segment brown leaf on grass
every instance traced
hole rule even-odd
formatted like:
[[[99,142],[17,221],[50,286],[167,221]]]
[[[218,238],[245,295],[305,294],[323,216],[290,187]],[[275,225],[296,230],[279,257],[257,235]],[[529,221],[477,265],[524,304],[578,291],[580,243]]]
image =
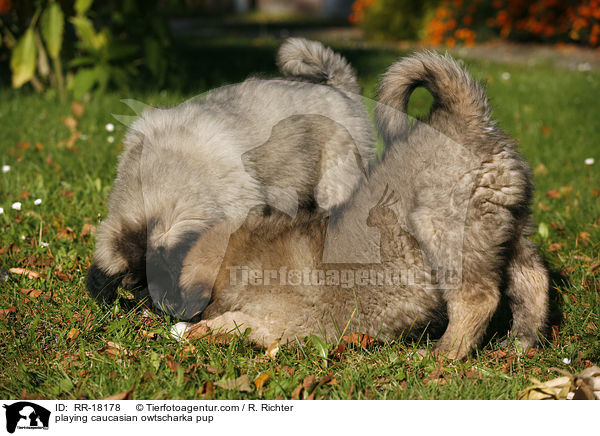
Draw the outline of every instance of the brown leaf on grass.
[[[553,189],[546,192],[546,195],[548,198],[559,199],[563,196],[562,195],[558,190],[554,189]]]
[[[67,335],[67,339],[71,342],[72,342],[79,336],[80,332],[77,328],[71,328],[68,334]]]
[[[210,335],[211,329],[207,326],[205,322],[200,322],[190,326],[183,336],[183,339],[186,340],[198,339],[206,337]]]
[[[254,384],[255,386],[257,391],[260,391],[263,387],[270,377],[269,374],[262,373],[254,380]]]
[[[29,279],[33,280],[42,277],[41,273],[22,268],[10,268],[9,271],[11,273],[21,275],[26,275]]]
[[[537,354],[538,350],[537,348],[530,348],[527,353],[527,357],[530,358],[532,358]]]
[[[95,234],[96,232],[96,226],[88,223],[87,223],[83,225],[80,234],[80,236],[83,237],[89,234]]]
[[[33,299],[39,297],[43,292],[42,290],[38,289],[32,289],[29,288],[25,289],[20,289],[21,292],[28,297]]]
[[[591,334],[592,334],[597,331],[598,328],[597,327],[594,322],[590,321],[587,326],[587,332]]]
[[[564,246],[564,244],[560,243],[553,243],[548,246],[548,252],[552,252],[557,251],[563,248]]]
[[[273,359],[275,358],[279,350],[280,340],[278,339],[271,344],[269,346],[265,351],[266,355]]]
[[[59,194],[63,197],[70,198],[71,200],[74,196],[74,192],[70,190],[64,190]]]
[[[35,147],[37,151],[43,151],[44,149],[44,147],[42,143],[38,141],[37,143],[36,141]]]
[[[129,357],[129,358],[133,357],[131,353],[119,345],[109,340],[106,345],[99,352],[108,356],[115,359],[119,362],[121,361],[121,358]]]
[[[591,233],[586,232],[582,231],[584,232],[580,232],[577,238],[576,242],[581,245],[586,246],[589,244],[591,235],[589,234]]]
[[[131,400],[132,398],[132,394],[135,388],[131,388],[130,390],[115,394],[114,394],[103,399],[106,400]]]
[[[337,360],[341,360],[343,357],[346,348],[344,344],[339,344],[333,349],[332,349],[330,353],[332,357],[333,358]]]
[[[14,306],[10,306],[12,307],[4,308],[0,309],[0,320],[5,320],[10,316],[16,312],[16,307]]]
[[[18,199],[23,200],[24,200],[31,196],[31,193],[28,191],[23,191],[18,195]]]
[[[62,124],[64,125],[72,132],[76,130],[78,122],[77,119],[72,116],[68,116],[61,119]]]
[[[436,383],[442,385],[447,383],[447,381],[445,377],[445,372],[443,368],[439,367],[435,369],[422,381],[426,384],[431,383]]]
[[[362,346],[360,347],[366,348],[375,342],[375,338],[368,335],[355,332],[354,333],[348,334],[342,337],[342,341],[350,344],[357,345]]]
[[[600,261],[596,261],[589,266],[589,269],[590,273],[594,274],[599,271],[600,271]]]
[[[291,399],[296,400],[300,400],[300,397],[304,389],[302,383],[301,383],[292,391],[291,398]]]
[[[70,281],[72,278],[71,274],[62,272],[57,270],[56,272],[55,270],[55,275],[59,280],[64,281]]]
[[[597,198],[598,197],[600,196],[600,189],[596,188],[593,191],[593,196]]]
[[[554,346],[557,346],[560,341],[559,328],[559,326],[557,325],[552,325],[551,327],[553,343]]]
[[[547,136],[551,134],[552,130],[553,129],[549,126],[545,125],[543,127],[542,125],[541,131],[542,135]]]
[[[85,111],[85,108],[81,103],[74,101],[71,106],[71,111],[75,117],[80,118],[82,117]]]
[[[556,229],[554,230],[563,231],[565,229],[564,225],[557,224],[553,220],[550,224],[552,228]]]
[[[180,366],[180,364],[173,359],[174,358],[169,355],[166,355],[165,358],[167,362],[168,367],[174,372],[177,372]]]
[[[219,371],[209,364],[205,364],[205,368],[207,371],[208,372],[212,374],[217,374]]]
[[[543,175],[548,173],[546,166],[542,163],[540,163],[534,170],[534,175],[537,176]]]
[[[70,227],[66,227],[58,229],[57,233],[57,237],[60,239],[67,239],[71,241],[73,241],[74,240],[76,236],[73,229]]]
[[[485,353],[491,357],[494,358],[498,359],[502,359],[508,356],[509,354],[506,352],[502,350],[496,350],[492,351],[490,350],[486,350]]]
[[[538,202],[538,208],[543,211],[550,211],[551,209],[550,207],[545,204],[541,202]]]
[[[302,383],[302,386],[305,391],[310,392],[314,386],[316,386],[317,383],[316,378],[314,375],[310,375],[305,377]]]
[[[252,392],[253,390],[251,385],[247,374],[243,374],[235,379],[216,382],[215,385],[218,387],[229,390],[237,390],[243,392]]]

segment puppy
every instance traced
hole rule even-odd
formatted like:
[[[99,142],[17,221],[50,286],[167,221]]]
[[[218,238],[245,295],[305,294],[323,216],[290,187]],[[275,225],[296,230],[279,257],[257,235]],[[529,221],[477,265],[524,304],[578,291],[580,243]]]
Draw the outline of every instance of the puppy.
[[[212,284],[209,280],[203,289],[192,289],[179,282],[184,258],[191,247],[204,232],[223,221],[240,225],[249,213],[264,215],[277,208],[292,215],[299,209],[330,209],[346,201],[365,172],[374,154],[372,128],[362,102],[355,74],[345,59],[319,43],[300,39],[289,39],[281,47],[277,56],[278,66],[285,79],[262,80],[254,79],[208,92],[201,100],[187,102],[175,108],[149,110],[133,123],[124,141],[125,149],[119,159],[118,172],[109,200],[108,215],[98,228],[94,263],[88,273],[88,290],[96,299],[111,302],[118,286],[141,289],[138,298],[150,296],[155,306],[178,318],[186,320],[200,313],[209,301]]]
[[[250,216],[234,234],[226,220],[203,235],[185,257],[182,277],[197,288],[212,274],[208,260],[213,255],[204,248],[228,235],[229,245],[214,286],[212,300],[201,316],[211,328],[251,328],[250,339],[263,344],[316,333],[332,340],[350,328],[386,340],[421,335],[424,330],[443,333],[435,351],[454,359],[462,358],[480,343],[503,292],[510,298],[513,316],[512,333],[525,346],[533,345],[544,330],[547,316],[548,274],[533,244],[526,239],[530,230],[529,204],[533,189],[529,167],[515,149],[515,144],[493,122],[484,88],[450,58],[426,51],[399,61],[390,67],[380,83],[376,119],[387,146],[384,156],[347,202],[327,214],[299,213],[294,219],[278,213],[265,217]],[[435,98],[431,112],[422,122],[411,124],[406,114],[409,97],[417,86],[425,86]],[[375,253],[362,262],[349,261],[367,253]]]

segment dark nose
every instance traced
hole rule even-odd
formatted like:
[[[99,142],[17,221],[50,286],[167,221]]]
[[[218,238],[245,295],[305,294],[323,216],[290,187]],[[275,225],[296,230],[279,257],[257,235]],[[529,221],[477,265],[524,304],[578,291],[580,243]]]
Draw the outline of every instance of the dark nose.
[[[189,236],[176,246],[167,251],[164,247],[149,248],[146,257],[146,273],[149,293],[154,305],[161,310],[178,319],[187,320],[201,313],[210,301],[210,293],[201,295],[186,293],[179,283],[183,261],[197,237]]]

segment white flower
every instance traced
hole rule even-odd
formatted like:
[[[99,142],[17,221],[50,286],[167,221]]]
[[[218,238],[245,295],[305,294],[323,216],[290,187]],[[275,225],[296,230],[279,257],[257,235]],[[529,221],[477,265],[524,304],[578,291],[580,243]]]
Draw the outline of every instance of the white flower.
[[[36,206],[41,204],[42,203],[42,199],[39,198],[34,201],[34,205],[36,205]]]
[[[577,67],[578,71],[582,72],[586,72],[591,70],[592,69],[590,63],[586,62],[585,62],[577,65]]]
[[[587,158],[584,163],[586,164],[584,165],[593,165],[595,162],[594,158]]]
[[[109,136],[107,139],[107,140],[109,143],[113,143],[114,142],[114,138],[113,136]]]
[[[2,173],[6,173],[10,171],[11,167],[8,165],[3,165],[2,168]]]
[[[0,214],[4,214],[4,210],[1,206],[0,209]]]
[[[50,244],[46,242],[40,242],[41,247],[49,247]]]
[[[563,363],[568,364],[572,363],[571,362],[571,359],[565,358],[563,359]]]
[[[511,74],[508,72],[503,72],[501,75],[502,80],[506,81],[510,79],[511,78]]]
[[[115,126],[111,123],[107,123],[105,127],[108,132],[113,132],[115,130]]]
[[[21,235],[20,239],[21,237],[21,240],[25,240],[26,238],[26,236],[25,235]]]
[[[21,206],[22,206],[21,202],[16,202],[12,204],[11,208],[15,210],[21,210]]]

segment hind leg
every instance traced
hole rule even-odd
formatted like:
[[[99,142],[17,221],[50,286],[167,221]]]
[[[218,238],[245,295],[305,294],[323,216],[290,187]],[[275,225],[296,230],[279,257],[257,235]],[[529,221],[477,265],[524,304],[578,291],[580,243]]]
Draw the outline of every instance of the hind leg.
[[[549,280],[548,273],[534,244],[521,235],[516,242],[513,255],[509,261],[508,268],[508,284],[506,292],[510,299],[510,305],[513,317],[511,332],[511,336],[519,340],[524,347],[534,346],[538,342],[539,336],[545,330],[548,313],[548,300]]]

